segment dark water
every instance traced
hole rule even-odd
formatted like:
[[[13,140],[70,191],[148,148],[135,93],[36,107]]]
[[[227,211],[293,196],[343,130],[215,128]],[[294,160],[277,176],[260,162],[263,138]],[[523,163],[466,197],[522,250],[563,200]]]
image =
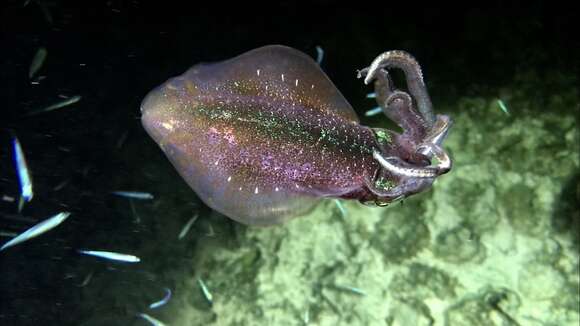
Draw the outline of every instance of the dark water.
[[[440,7],[422,10],[410,9],[411,3],[375,7],[343,8],[328,0],[299,5],[289,2],[236,9],[225,3],[186,6],[168,2],[118,1],[93,1],[89,6],[76,1],[4,1],[0,7],[0,196],[10,197],[0,201],[0,232],[19,233],[37,222],[64,210],[72,213],[70,218],[57,228],[30,241],[0,252],[0,325],[146,325],[134,315],[143,311],[174,324],[245,325],[249,319],[257,325],[287,324],[284,319],[271,319],[265,305],[258,301],[262,281],[238,271],[237,266],[252,268],[265,264],[267,251],[247,249],[284,247],[285,225],[262,238],[206,207],[184,183],[140,124],[140,102],[149,90],[197,63],[223,60],[266,44],[285,44],[315,57],[317,45],[326,51],[321,66],[368,126],[389,125],[385,119],[362,116],[375,105],[364,97],[371,90],[356,79],[356,70],[366,66],[382,51],[401,48],[413,54],[421,64],[434,104],[452,116],[481,99],[493,99],[505,95],[523,106],[527,118],[547,112],[571,119],[545,118],[542,128],[562,137],[577,137],[566,144],[555,142],[528,147],[524,136],[503,135],[507,147],[485,155],[506,159],[521,149],[524,159],[499,166],[501,170],[525,166],[538,175],[553,174],[552,193],[558,192],[544,232],[571,238],[569,247],[564,240],[555,240],[566,254],[578,253],[578,164],[564,158],[577,141],[578,102],[577,89],[580,43],[572,28],[579,18],[575,13],[542,1],[531,1],[524,7],[492,2],[479,9]],[[327,324],[326,313],[341,315],[338,324],[414,324],[430,319],[397,319],[396,314],[374,318],[360,317],[360,311],[340,314],[343,305],[356,306],[356,298],[336,300],[319,290],[322,283],[313,282],[308,319],[290,306],[269,307],[297,315],[292,324]],[[509,217],[511,213],[535,209],[527,196],[535,187],[526,183],[507,187],[506,196],[493,197],[506,223],[530,237],[549,237],[527,221]],[[464,117],[488,137],[472,140],[466,126],[450,150],[459,157],[462,150],[486,149],[500,130],[518,122],[518,117],[499,124],[476,110]],[[19,185],[12,154],[11,136],[18,135],[32,173],[35,198],[18,214],[17,205]],[[564,281],[560,287],[571,294],[569,301],[553,303],[554,311],[565,311],[571,318],[555,320],[573,321],[579,281],[563,261],[552,262]],[[116,263],[78,255],[77,249],[107,250],[138,255],[143,261],[138,264]],[[457,209],[469,211],[468,192],[482,194],[491,184],[476,180],[465,188],[446,187]],[[228,310],[226,298],[209,304],[196,283],[197,276],[205,278],[240,307],[239,311]],[[518,326],[554,322],[523,313],[515,318],[503,309],[494,310],[497,319]],[[113,190],[135,190],[153,193],[155,201],[130,200],[110,195]],[[31,117],[24,114],[80,94],[78,103]],[[47,58],[32,82],[27,76],[32,59],[41,46],[47,49]],[[468,294],[451,291],[449,297],[436,295],[450,308],[469,306]],[[165,286],[174,290],[173,305],[153,311],[146,307],[163,296]],[[569,161],[558,171],[540,168],[539,158]],[[200,216],[184,241],[175,237],[194,213]],[[428,225],[425,229],[427,242],[435,242],[446,234]],[[408,253],[393,253],[391,264],[421,269],[402,258]],[[468,317],[455,319],[447,313],[445,321],[450,324],[467,324]],[[225,271],[236,277],[221,281],[211,276]],[[469,324],[486,324],[487,319],[475,313]],[[520,286],[519,290],[541,303],[542,297]],[[328,272],[350,262],[348,258],[337,265],[319,267]],[[236,255],[236,261],[213,257],[225,253]],[[471,233],[484,237],[486,230],[471,226]],[[177,317],[186,308],[196,312],[181,319]],[[369,237],[367,242],[380,247],[382,239]],[[223,313],[250,317],[223,319]],[[485,312],[492,304],[485,307],[464,308]],[[408,304],[418,312],[421,305]],[[437,201],[430,194],[426,202]],[[2,244],[11,237],[1,236]],[[349,232],[364,232],[353,227]]]

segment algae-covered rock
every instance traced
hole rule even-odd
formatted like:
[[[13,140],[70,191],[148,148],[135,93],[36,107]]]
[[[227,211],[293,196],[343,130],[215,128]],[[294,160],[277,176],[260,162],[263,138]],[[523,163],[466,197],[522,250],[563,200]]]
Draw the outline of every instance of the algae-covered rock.
[[[561,273],[551,266],[534,262],[530,262],[521,269],[518,280],[518,289],[525,297],[536,300],[548,300],[553,298],[561,293],[565,284],[565,280],[561,274]]]
[[[508,289],[502,288],[485,287],[476,293],[468,295],[449,307],[444,314],[444,324],[447,325],[506,325],[513,326],[522,325],[516,319],[518,309],[521,303],[520,299],[516,293]]]
[[[392,307],[386,320],[386,325],[391,326],[403,326],[408,325],[425,326],[434,325],[434,320],[430,313],[428,306],[420,301],[412,300],[408,302],[404,301],[396,301],[390,306]]]
[[[457,226],[457,227],[444,231],[437,235],[433,249],[435,256],[445,261],[453,263],[458,263],[467,262],[473,260],[480,262],[485,259],[486,254],[485,249],[481,244],[478,235],[468,228],[464,226]]]
[[[453,206],[460,216],[463,223],[476,233],[481,233],[493,230],[499,222],[499,215],[497,211],[497,202],[496,193],[493,187],[494,177],[487,173],[480,173],[482,165],[471,165],[460,168],[457,175],[451,180],[448,188],[445,193],[453,203]]]
[[[510,223],[517,231],[530,235],[536,235],[544,231],[547,226],[547,215],[542,206],[539,204],[535,189],[524,184],[515,184],[506,191],[500,198],[501,207]]]
[[[430,233],[422,218],[424,212],[420,207],[420,203],[415,202],[414,205],[396,205],[396,209],[391,209],[385,212],[381,221],[377,226],[376,233],[370,244],[377,250],[383,254],[386,263],[396,264],[411,258],[429,245]]]
[[[456,295],[457,280],[447,274],[443,271],[433,267],[417,263],[413,263],[409,267],[395,275],[391,281],[388,289],[393,297],[407,300],[411,299],[420,300],[425,300],[430,298],[447,299],[453,299]]]

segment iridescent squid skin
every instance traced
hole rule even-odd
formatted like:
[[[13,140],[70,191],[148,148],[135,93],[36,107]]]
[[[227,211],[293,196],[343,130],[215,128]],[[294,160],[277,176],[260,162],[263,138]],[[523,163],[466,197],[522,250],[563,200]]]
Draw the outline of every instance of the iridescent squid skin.
[[[387,116],[403,129],[402,133],[361,125],[355,112],[314,60],[300,51],[279,44],[255,49],[223,62],[195,65],[182,75],[170,79],[149,93],[141,104],[142,124],[148,133],[160,147],[182,177],[208,206],[241,223],[252,225],[272,225],[307,213],[324,198],[357,199],[364,203],[381,206],[427,189],[438,176],[451,170],[451,161],[441,146],[451,124],[450,118],[442,115],[434,116],[419,66],[409,54],[401,51],[391,51],[381,54],[369,67],[359,71],[359,77],[365,77],[365,84],[373,81],[378,102]],[[410,95],[393,87],[388,71],[393,68],[401,69],[405,74]]]

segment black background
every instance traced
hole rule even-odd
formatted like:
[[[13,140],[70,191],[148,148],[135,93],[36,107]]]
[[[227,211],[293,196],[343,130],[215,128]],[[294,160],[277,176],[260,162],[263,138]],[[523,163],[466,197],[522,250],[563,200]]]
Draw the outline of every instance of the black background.
[[[154,232],[141,230],[141,237],[135,237],[136,230],[118,220],[118,210],[127,208],[105,194],[119,186],[151,189],[151,183],[134,172],[150,161],[162,162],[168,168],[159,174],[169,176],[177,190],[191,195],[141,128],[139,108],[140,102],[147,92],[170,77],[180,74],[197,62],[223,60],[265,44],[282,44],[294,47],[315,57],[317,44],[326,51],[322,67],[360,115],[375,105],[363,98],[369,89],[356,79],[356,70],[365,67],[381,52],[393,49],[403,49],[413,54],[422,65],[434,104],[452,104],[457,96],[486,96],[512,81],[518,73],[533,71],[540,76],[560,71],[576,75],[580,48],[579,38],[573,27],[579,19],[573,10],[542,1],[529,1],[522,5],[507,5],[502,1],[486,1],[485,7],[471,8],[448,5],[425,8],[414,2],[396,3],[353,3],[349,6],[338,6],[335,1],[313,1],[306,3],[283,1],[265,5],[242,2],[160,1],[31,1],[24,7],[25,1],[3,1],[0,9],[0,194],[18,195],[18,184],[11,157],[10,136],[16,134],[22,143],[34,176],[36,199],[21,214],[36,219],[45,218],[59,211],[68,210],[79,216],[41,239],[0,254],[0,325],[77,325],[102,313],[85,302],[99,300],[98,296],[87,296],[66,283],[67,275],[77,275],[87,261],[79,261],[72,248],[105,246],[110,235],[127,247],[139,247],[145,235],[155,237]],[[13,217],[16,212],[13,204],[0,202],[0,230],[21,231],[30,225]],[[23,117],[24,112],[41,108],[60,100],[58,94],[67,96],[82,95],[82,100],[75,105],[34,117]],[[27,76],[30,63],[39,46],[49,50],[46,62],[39,74],[47,77],[33,86]],[[53,188],[64,180],[69,180],[67,187],[58,192]],[[558,85],[547,81],[544,87],[557,93]],[[173,203],[176,207],[187,205],[184,199]],[[125,147],[119,145],[121,138],[127,138]],[[120,308],[118,315],[130,315]]]

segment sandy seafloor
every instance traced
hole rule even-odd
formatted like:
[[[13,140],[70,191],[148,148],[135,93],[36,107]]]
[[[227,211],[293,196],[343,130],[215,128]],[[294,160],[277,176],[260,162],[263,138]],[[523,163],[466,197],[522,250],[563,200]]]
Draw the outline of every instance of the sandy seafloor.
[[[396,11],[338,9],[330,15],[327,1],[315,2],[328,14],[324,16],[283,3],[275,7],[278,16],[247,16],[223,12],[222,5],[190,11],[137,1],[98,1],[86,10],[73,1],[30,1],[26,7],[14,1],[0,16],[0,39],[6,59],[0,60],[0,87],[3,100],[0,118],[0,196],[18,197],[18,185],[10,144],[11,136],[18,135],[32,171],[36,197],[17,214],[15,202],[0,200],[0,231],[16,233],[63,210],[73,213],[65,223],[38,238],[0,252],[0,325],[108,325],[148,325],[138,314],[145,313],[169,325],[243,326],[248,325],[467,325],[576,326],[580,324],[580,209],[580,154],[577,38],[565,24],[577,19],[550,15],[543,9],[566,13],[564,9],[533,0],[529,6],[511,8],[516,15],[498,16],[507,8],[500,2],[489,11],[467,10],[458,15],[444,8],[406,16]],[[257,228],[240,225],[204,206],[139,124],[139,103],[150,89],[201,61],[218,61],[272,42],[286,44],[314,56],[316,44],[327,50],[321,66],[348,100],[367,126],[392,128],[384,116],[363,117],[375,104],[364,96],[371,89],[355,78],[356,72],[384,50],[404,48],[420,59],[436,112],[450,115],[455,123],[444,146],[455,161],[451,172],[439,178],[430,190],[385,208],[371,208],[354,201],[342,201],[346,214],[331,200],[321,204],[310,214],[273,227]],[[137,255],[142,261],[133,265],[78,255],[77,249],[105,250]],[[82,95],[81,102],[59,110],[24,119],[21,114],[74,95]],[[49,51],[37,81],[27,78],[31,58],[41,45]],[[141,201],[112,196],[112,190],[138,190],[153,193],[155,200]],[[148,305],[162,298],[167,287],[173,295],[167,304],[152,310]],[[177,236],[193,215],[199,217],[181,241]],[[53,16],[49,22],[40,5],[45,2]],[[211,303],[200,287],[200,279],[211,294]],[[506,104],[509,114],[500,109],[499,98]]]

